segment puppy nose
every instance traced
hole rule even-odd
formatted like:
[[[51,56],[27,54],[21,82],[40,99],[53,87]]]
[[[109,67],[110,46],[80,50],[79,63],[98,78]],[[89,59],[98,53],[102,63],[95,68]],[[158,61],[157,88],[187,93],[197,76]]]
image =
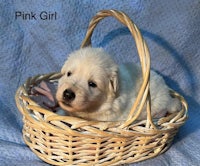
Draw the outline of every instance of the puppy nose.
[[[72,90],[68,89],[66,89],[63,93],[63,99],[69,102],[73,101],[75,98],[75,94]]]

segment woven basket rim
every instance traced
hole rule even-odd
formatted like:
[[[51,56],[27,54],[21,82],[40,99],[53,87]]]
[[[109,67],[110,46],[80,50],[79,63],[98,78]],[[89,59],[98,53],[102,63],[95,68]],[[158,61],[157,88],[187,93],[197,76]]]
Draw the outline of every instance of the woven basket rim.
[[[16,99],[17,106],[22,114],[26,117],[30,117],[30,121],[32,121],[31,118],[33,118],[33,122],[35,119],[26,111],[27,110],[22,108],[22,105],[26,105],[28,104],[30,109],[37,109],[37,111],[41,113],[46,115],[45,121],[47,122],[53,120],[61,120],[66,121],[64,120],[71,122],[71,123],[76,122],[75,124],[71,126],[72,129],[76,129],[76,128],[81,126],[76,124],[82,123],[82,125],[86,124],[86,126],[87,126],[91,125],[96,126],[102,130],[102,131],[106,130],[110,128],[118,127],[124,123],[124,121],[95,121],[83,119],[78,117],[66,116],[59,115],[49,110],[44,108],[38,104],[30,98],[27,89],[28,89],[34,85],[32,84],[36,84],[44,80],[47,81],[51,81],[54,79],[58,79],[61,75],[61,73],[57,72],[59,73],[54,73],[42,74],[38,75],[28,78],[26,82],[21,86],[18,89],[16,93],[15,99]],[[182,104],[182,110],[176,113],[175,113],[177,117],[182,117],[183,119],[182,118],[183,121],[187,119],[187,113],[188,115],[187,108],[187,104],[184,98],[179,94],[173,90],[170,90],[172,95],[180,100]],[[170,126],[172,127],[165,129],[167,128],[149,128],[149,134],[147,129],[145,133],[140,133],[143,135],[152,135],[155,133],[151,131],[157,130],[156,131],[157,133],[162,132],[170,132],[168,131],[175,129],[173,128],[177,128],[177,126]],[[165,117],[154,119],[154,123],[158,123],[166,118],[166,115]],[[27,103],[21,103],[20,100],[24,99]],[[119,135],[119,133],[113,135],[115,135],[115,136]],[[146,118],[145,120],[142,121],[146,121]],[[146,126],[143,127],[146,128]]]

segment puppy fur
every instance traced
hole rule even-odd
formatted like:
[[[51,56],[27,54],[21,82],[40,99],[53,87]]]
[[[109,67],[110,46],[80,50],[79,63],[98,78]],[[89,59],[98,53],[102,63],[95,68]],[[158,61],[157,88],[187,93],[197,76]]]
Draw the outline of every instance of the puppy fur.
[[[118,66],[106,52],[101,48],[85,47],[70,54],[68,59],[65,63],[61,70],[62,76],[59,80],[56,97],[61,108],[67,111],[70,115],[90,120],[107,121],[115,121],[126,120],[131,108],[133,105],[141,85],[142,81],[141,69],[134,63],[123,64]],[[172,98],[169,93],[169,89],[165,83],[162,77],[153,71],[151,71],[150,74],[151,109],[153,118],[159,118],[165,115],[167,112],[171,113],[181,109],[181,104],[176,98]],[[74,98],[67,102],[63,96],[66,88],[74,93]],[[137,120],[146,119],[146,110],[144,109]]]

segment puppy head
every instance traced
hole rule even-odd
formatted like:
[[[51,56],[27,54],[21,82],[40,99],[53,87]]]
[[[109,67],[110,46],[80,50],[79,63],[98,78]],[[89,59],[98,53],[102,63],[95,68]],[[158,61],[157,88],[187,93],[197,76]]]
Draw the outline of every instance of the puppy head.
[[[117,70],[118,70],[117,66],[114,62],[104,50],[100,48],[96,48],[86,47],[88,48],[83,48],[70,54],[68,59],[65,63],[61,70],[63,76],[59,79],[58,88],[56,95],[58,101],[60,106],[65,110],[70,112],[91,111],[99,110],[97,109],[109,98],[114,99],[118,91],[118,83]]]

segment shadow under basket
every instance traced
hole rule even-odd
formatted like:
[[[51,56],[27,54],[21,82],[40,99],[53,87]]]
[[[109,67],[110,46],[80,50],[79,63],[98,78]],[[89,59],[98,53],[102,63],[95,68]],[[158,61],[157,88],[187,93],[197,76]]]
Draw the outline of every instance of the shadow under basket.
[[[38,84],[42,81],[56,81],[61,77],[61,73],[52,73],[44,75],[40,75],[30,78],[17,90],[15,98],[17,106],[23,116],[23,120],[24,124],[23,129],[23,137],[25,142],[36,155],[47,163],[54,165],[89,165],[118,165],[136,162],[148,159],[156,156],[167,150],[170,146],[180,126],[184,124],[187,118],[187,104],[183,97],[172,90],[170,90],[172,96],[178,98],[182,104],[182,109],[173,114],[169,114],[159,119],[152,119],[151,112],[149,83],[150,71],[150,58],[147,45],[136,25],[132,22],[128,16],[122,12],[114,10],[102,10],[94,16],[89,25],[87,33],[81,47],[85,47],[91,45],[91,37],[94,29],[99,21],[106,17],[111,16],[115,18],[124,25],[128,27],[136,43],[142,69],[143,77],[143,82],[135,102],[128,116],[126,121],[114,122],[108,122],[90,121],[79,118],[67,116],[61,116],[46,109],[41,107],[37,103],[30,99],[29,92],[31,87]],[[144,107],[146,106],[147,116],[146,120],[137,121],[137,118]]]

